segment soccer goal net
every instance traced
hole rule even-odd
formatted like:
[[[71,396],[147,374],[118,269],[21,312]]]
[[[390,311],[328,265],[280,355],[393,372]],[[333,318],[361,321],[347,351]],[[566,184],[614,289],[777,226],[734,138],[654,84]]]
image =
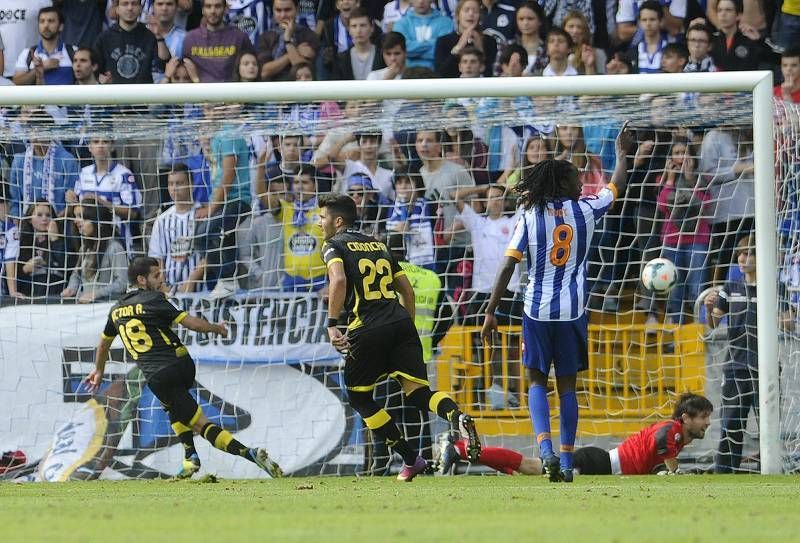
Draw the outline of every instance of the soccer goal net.
[[[100,392],[91,396],[80,381],[92,368],[95,349],[111,306],[127,289],[126,265],[136,255],[151,255],[163,263],[165,288],[176,305],[192,314],[229,324],[230,336],[223,338],[182,330],[179,335],[198,367],[192,392],[208,417],[244,443],[265,447],[289,474],[387,474],[399,465],[348,405],[341,356],[326,342],[327,298],[316,197],[331,192],[351,195],[358,207],[357,229],[387,244],[404,266],[416,292],[416,320],[432,385],[451,394],[475,419],[485,442],[537,456],[527,404],[528,385],[520,359],[520,320],[528,270],[524,259],[499,309],[500,329],[488,346],[478,338],[485,304],[515,220],[515,187],[533,165],[548,157],[571,161],[579,170],[584,198],[605,187],[615,163],[614,141],[624,121],[629,120],[637,141],[628,158],[629,186],[598,225],[587,256],[587,297],[573,300],[575,308],[586,305],[589,319],[589,369],[579,376],[579,445],[611,447],[648,424],[668,417],[681,392],[704,393],[715,406],[711,429],[680,456],[685,468],[776,472],[797,469],[800,452],[800,357],[796,333],[800,282],[798,108],[769,98],[768,79],[753,93],[763,73],[684,76],[610,76],[482,81],[428,81],[134,86],[0,91],[0,153],[3,270],[0,337],[0,450],[10,451],[0,477],[45,480],[169,477],[184,454],[166,415],[122,343],[146,349],[146,338],[117,338]],[[404,405],[399,387],[391,380],[378,382],[374,394],[434,465],[447,424]],[[204,470],[226,477],[257,477],[256,466],[223,454],[197,439]],[[645,263],[658,256],[672,261],[678,273],[675,286],[667,295],[644,289],[639,279]],[[709,327],[709,293],[724,316],[716,327]],[[558,416],[558,396],[551,384],[552,415]]]

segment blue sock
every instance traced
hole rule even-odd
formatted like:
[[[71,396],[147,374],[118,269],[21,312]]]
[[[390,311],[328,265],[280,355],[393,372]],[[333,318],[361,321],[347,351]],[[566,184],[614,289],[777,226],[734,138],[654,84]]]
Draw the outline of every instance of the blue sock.
[[[546,386],[530,385],[528,393],[529,410],[537,441],[539,445],[541,458],[547,457],[553,454],[553,450],[551,436],[550,417],[550,413]]]
[[[560,396],[560,412],[559,410],[561,436],[560,461],[562,469],[572,469],[572,460],[577,429],[578,421],[578,409],[577,396],[575,391],[571,391]]]

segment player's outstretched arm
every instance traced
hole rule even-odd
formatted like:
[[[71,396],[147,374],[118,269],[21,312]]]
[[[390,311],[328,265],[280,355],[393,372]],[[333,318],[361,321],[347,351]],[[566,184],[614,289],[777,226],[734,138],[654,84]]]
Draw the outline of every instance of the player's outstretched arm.
[[[491,333],[497,329],[497,322],[495,316],[495,312],[513,274],[515,268],[519,262],[516,258],[510,256],[506,256],[501,267],[498,271],[490,298],[486,308],[484,322],[481,332],[481,336],[484,341],[491,341]]]
[[[95,367],[83,381],[86,385],[88,390],[92,394],[98,390],[102,381],[105,365],[109,356],[110,347],[114,339],[103,336],[98,344],[96,348],[95,361]]]
[[[205,333],[211,333],[226,337],[228,336],[228,331],[227,326],[223,323],[211,323],[203,318],[192,316],[187,316],[182,321],[181,319],[180,324],[185,327],[196,332]]]
[[[627,154],[634,141],[633,135],[629,127],[629,121],[625,121],[615,141],[616,164],[610,182],[617,188],[617,195],[622,195],[626,189],[628,175],[627,168]]]

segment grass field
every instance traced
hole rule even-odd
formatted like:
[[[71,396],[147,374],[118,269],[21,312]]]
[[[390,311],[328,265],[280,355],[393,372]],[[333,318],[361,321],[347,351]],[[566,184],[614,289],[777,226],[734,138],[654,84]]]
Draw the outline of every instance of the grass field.
[[[45,484],[0,484],[0,541],[32,543],[41,541],[68,542],[238,542],[282,541],[359,542],[470,542],[607,541],[725,541],[769,542],[800,541],[800,480],[796,477],[724,476],[626,477],[581,477],[573,484],[554,485],[537,477],[421,477],[407,485],[388,478],[316,478],[248,481],[227,479],[214,483],[195,481],[146,481]]]

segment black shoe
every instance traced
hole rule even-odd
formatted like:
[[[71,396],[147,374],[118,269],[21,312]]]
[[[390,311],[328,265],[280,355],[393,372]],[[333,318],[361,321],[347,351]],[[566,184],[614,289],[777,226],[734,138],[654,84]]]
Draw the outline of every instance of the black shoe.
[[[563,482],[564,478],[560,466],[560,460],[558,456],[554,454],[542,458],[543,474],[548,476],[550,482]]]
[[[569,468],[571,469],[563,469],[562,472],[562,478],[563,482],[568,483],[572,483],[574,477],[573,473],[573,469]]]
[[[469,461],[474,464],[477,463],[480,455],[481,445],[474,421],[471,416],[462,413],[459,417],[458,424],[461,437],[466,440],[466,449]]]

